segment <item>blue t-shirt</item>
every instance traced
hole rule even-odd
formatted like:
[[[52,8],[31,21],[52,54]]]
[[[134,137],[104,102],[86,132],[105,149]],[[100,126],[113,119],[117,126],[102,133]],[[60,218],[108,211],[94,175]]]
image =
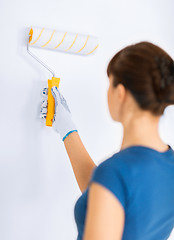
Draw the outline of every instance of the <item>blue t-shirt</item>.
[[[88,191],[91,183],[94,182],[101,184],[113,193],[114,195],[120,202],[124,208],[125,212],[125,222],[122,240],[164,240],[168,238],[174,226],[174,152],[170,145],[168,150],[164,152],[160,152],[148,147],[137,145],[128,147],[113,155],[95,167],[92,173],[92,176],[86,189],[78,199],[75,204],[74,211],[75,220],[77,225],[78,235],[77,240],[82,240],[83,236],[87,206]]]

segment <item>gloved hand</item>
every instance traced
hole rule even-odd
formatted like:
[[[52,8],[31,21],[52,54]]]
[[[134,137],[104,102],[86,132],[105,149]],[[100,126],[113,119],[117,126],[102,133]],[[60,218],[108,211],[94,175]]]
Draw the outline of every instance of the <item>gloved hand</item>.
[[[53,120],[53,124],[52,126],[56,132],[57,131],[60,135],[61,139],[64,141],[67,136],[72,132],[77,131],[76,127],[72,119],[71,113],[66,101],[62,94],[60,92],[58,88],[54,86],[54,87],[51,88],[51,91],[55,101],[55,112]],[[44,88],[42,91],[42,95],[45,96],[46,99],[42,102],[41,108],[41,112],[40,116],[42,119],[46,119],[47,109],[47,102],[48,92],[48,88]]]

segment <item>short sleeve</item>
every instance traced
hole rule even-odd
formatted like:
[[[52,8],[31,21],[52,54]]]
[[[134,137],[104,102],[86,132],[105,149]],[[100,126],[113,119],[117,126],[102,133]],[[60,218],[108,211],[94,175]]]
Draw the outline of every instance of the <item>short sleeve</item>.
[[[126,206],[126,191],[125,184],[122,177],[118,170],[113,167],[112,166],[107,164],[107,161],[105,161],[101,163],[96,167],[95,168],[92,173],[92,176],[89,183],[90,185],[92,182],[96,182],[102,185],[114,194],[115,197],[119,200],[125,210]]]

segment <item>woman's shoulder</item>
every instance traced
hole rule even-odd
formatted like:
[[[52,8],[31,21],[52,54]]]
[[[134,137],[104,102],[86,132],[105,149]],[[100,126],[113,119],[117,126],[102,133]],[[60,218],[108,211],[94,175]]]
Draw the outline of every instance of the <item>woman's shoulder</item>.
[[[167,152],[161,153],[151,148],[146,147],[137,145],[138,146],[134,146],[126,148],[118,152],[114,153],[109,157],[104,160],[104,161],[100,163],[98,167],[101,168],[107,169],[107,171],[117,171],[121,175],[130,176],[134,176],[143,169],[143,170],[147,169],[148,170],[149,168],[156,167],[156,163],[159,167],[160,164],[165,165],[163,164],[168,164],[168,162],[174,164],[174,152],[171,147]]]
[[[129,174],[133,171],[135,171],[140,168],[145,168],[143,167],[147,166],[152,163],[150,155],[154,153],[150,151],[147,151],[147,149],[136,146],[132,146],[134,147],[129,147],[112,154],[112,155],[108,157],[97,166],[97,168],[110,170],[111,171],[116,171],[120,173],[120,174],[124,173],[125,174]]]
[[[99,164],[99,166],[114,167],[114,166],[118,168],[121,167],[127,166],[127,164],[133,164],[133,162],[137,162],[141,153],[142,152],[136,152],[134,148],[130,147],[131,148],[127,148],[114,153],[110,156],[105,159],[104,161]]]

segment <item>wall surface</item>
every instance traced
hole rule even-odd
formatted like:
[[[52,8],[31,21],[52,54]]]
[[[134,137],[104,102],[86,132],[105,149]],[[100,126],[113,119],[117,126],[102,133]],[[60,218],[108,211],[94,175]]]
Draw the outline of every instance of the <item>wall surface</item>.
[[[47,85],[47,79],[51,77],[50,73],[27,53],[26,47],[28,27],[32,25],[66,31],[95,35],[99,37],[100,45],[95,55],[86,57],[73,55],[33,48],[31,50],[54,70],[57,77],[61,77],[60,89],[67,101],[83,142],[96,164],[101,162],[112,153],[119,150],[122,138],[122,128],[120,124],[112,121],[107,108],[107,95],[108,79],[106,73],[106,67],[111,57],[119,50],[127,45],[140,41],[147,40],[159,45],[167,51],[174,57],[174,51],[173,44],[174,40],[173,27],[174,15],[173,17],[174,2],[170,0],[161,1],[157,0],[134,0],[130,1],[126,0],[119,1],[113,0],[90,0],[86,1],[78,0],[71,1],[67,0],[32,0],[28,1],[22,0],[0,0],[0,25],[1,29],[0,48],[0,65],[1,91],[0,96],[1,108],[0,131],[0,240],[54,240],[58,239],[65,240],[76,239],[77,233],[74,217],[74,205],[80,193],[73,171],[62,141],[54,130],[45,126],[39,118],[40,106],[42,100],[41,89]],[[159,130],[162,138],[174,148],[174,105],[167,108],[160,121]]]

